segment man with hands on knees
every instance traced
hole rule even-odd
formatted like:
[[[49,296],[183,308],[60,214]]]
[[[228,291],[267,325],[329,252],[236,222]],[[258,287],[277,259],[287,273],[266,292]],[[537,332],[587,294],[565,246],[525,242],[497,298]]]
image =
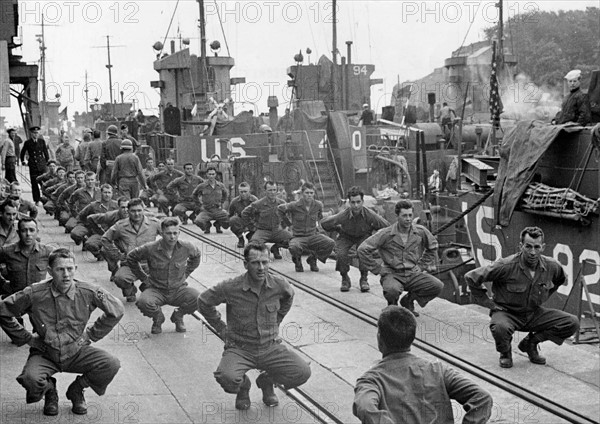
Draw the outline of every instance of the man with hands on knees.
[[[59,409],[56,380],[51,376],[58,372],[80,373],[67,389],[66,398],[72,401],[72,412],[81,415],[88,413],[83,391],[90,386],[98,395],[102,396],[120,368],[120,361],[110,354],[89,344],[103,338],[114,328],[123,316],[124,310],[122,303],[103,288],[74,279],[76,267],[74,255],[67,249],[60,248],[53,251],[48,258],[48,270],[51,278],[23,289],[0,302],[0,325],[17,346],[27,344],[31,347],[28,359],[17,380],[26,390],[26,403],[33,403],[45,398],[43,414],[53,416],[58,415]],[[36,335],[27,330],[14,319],[26,313],[30,316]],[[90,326],[86,327],[93,311],[98,308],[105,312]]]

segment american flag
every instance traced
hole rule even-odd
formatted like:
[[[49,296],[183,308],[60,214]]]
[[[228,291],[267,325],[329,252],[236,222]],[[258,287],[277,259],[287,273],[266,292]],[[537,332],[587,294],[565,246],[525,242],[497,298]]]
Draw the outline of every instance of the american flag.
[[[493,48],[491,69],[490,80],[490,92],[489,107],[491,115],[492,124],[497,127],[499,126],[500,122],[500,115],[503,111],[503,106],[499,91],[499,87],[497,75],[497,65],[496,46],[496,42],[493,42]]]

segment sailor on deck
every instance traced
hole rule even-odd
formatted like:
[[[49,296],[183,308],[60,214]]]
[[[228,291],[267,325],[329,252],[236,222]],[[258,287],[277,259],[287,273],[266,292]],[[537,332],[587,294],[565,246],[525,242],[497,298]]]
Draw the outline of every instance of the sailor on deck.
[[[564,124],[568,122],[574,122],[582,126],[587,125],[591,120],[591,113],[588,95],[581,91],[581,70],[573,70],[568,73],[564,77],[567,81],[569,87],[570,93],[563,102],[561,110],[557,115],[553,123],[560,124]]]

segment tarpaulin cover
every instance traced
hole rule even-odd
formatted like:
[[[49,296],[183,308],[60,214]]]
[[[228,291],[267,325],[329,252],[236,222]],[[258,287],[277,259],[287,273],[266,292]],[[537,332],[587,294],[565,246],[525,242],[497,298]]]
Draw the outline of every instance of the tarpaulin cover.
[[[294,131],[300,131],[307,130],[305,131],[316,130],[326,130],[328,118],[325,116],[312,117],[304,111],[300,109],[295,109],[293,114],[294,124]]]
[[[251,114],[245,111],[238,114],[233,120],[221,123],[217,123],[215,128],[214,135],[221,135],[219,136],[227,135],[248,134],[252,133],[253,128],[257,125],[254,121],[257,119]]]
[[[494,202],[498,223],[503,226],[508,226],[513,212],[520,198],[532,180],[539,160],[562,130],[565,129],[565,125],[551,125],[542,123],[538,121],[521,121],[507,133],[500,148],[500,161],[494,195]]]

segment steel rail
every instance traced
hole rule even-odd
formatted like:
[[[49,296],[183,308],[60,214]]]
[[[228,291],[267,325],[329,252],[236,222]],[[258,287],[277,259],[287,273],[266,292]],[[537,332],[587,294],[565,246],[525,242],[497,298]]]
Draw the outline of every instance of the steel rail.
[[[565,407],[557,402],[540,395],[529,389],[520,386],[507,379],[494,374],[479,366],[441,349],[433,344],[417,338],[413,344],[417,348],[422,350],[464,371],[536,406],[556,416],[575,424],[597,424],[597,421],[578,412]],[[321,292],[298,280],[270,267],[270,272],[286,278],[295,286],[329,304],[373,326],[377,327],[377,318]],[[213,240],[184,227],[180,227],[182,232],[229,254],[239,259],[244,257],[238,251],[228,248]]]

